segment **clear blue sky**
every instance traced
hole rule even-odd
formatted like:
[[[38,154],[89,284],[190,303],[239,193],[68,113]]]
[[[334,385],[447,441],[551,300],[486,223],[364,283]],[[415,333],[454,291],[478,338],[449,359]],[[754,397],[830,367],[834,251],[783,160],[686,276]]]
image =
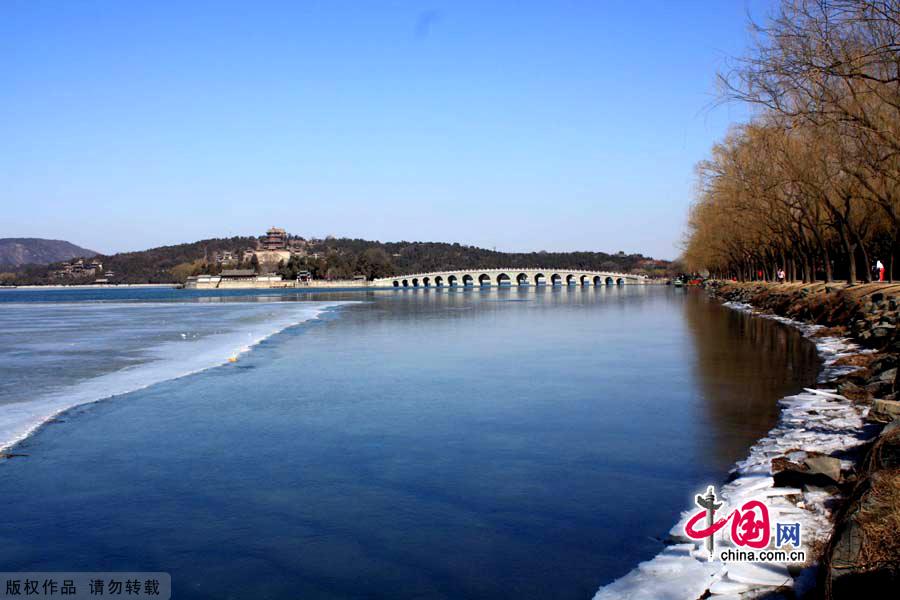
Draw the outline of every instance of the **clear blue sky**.
[[[732,123],[747,116],[739,105],[708,109],[715,92],[714,72],[748,46],[747,14],[760,18],[769,11],[770,0],[522,2],[407,1],[225,2],[6,0],[0,3],[0,237],[62,238],[106,253],[230,235],[255,235],[274,224],[306,237],[332,235],[383,240],[455,241],[503,250],[623,250],[667,258],[675,257],[694,183],[693,167]]]

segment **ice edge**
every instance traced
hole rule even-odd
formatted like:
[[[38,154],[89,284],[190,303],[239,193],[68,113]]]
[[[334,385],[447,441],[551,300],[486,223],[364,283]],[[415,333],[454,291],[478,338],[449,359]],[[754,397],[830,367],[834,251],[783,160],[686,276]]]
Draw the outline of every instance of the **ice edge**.
[[[105,395],[101,394],[87,399],[54,405],[51,411],[37,415],[31,414],[14,426],[15,432],[5,439],[0,440],[0,458],[18,445],[32,436],[44,426],[62,414],[77,407],[91,404],[142,390],[164,382],[173,381],[228,364],[230,357],[247,353],[264,341],[288,329],[317,319],[330,310],[353,302],[335,302],[318,306],[310,313],[305,314],[297,320],[282,324],[273,330],[261,335],[232,352],[228,353],[219,360],[201,367],[173,374],[169,376],[145,383],[137,384],[124,390],[119,390]],[[15,404],[5,406],[6,409],[17,408]]]

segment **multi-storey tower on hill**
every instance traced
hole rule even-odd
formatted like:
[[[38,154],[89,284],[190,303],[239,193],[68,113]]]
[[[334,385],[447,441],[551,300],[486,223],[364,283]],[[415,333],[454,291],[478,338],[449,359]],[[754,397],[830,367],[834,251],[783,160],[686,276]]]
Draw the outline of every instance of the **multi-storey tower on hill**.
[[[271,251],[276,250],[283,250],[287,248],[287,234],[284,228],[273,227],[267,230],[266,234],[261,241],[261,246],[263,250]]]

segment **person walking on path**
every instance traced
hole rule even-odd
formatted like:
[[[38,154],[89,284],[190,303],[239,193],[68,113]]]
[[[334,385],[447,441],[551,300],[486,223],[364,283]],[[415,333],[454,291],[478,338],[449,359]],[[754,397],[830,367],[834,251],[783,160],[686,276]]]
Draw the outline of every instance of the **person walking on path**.
[[[785,272],[782,268],[777,271],[777,280],[780,284],[785,282]]]
[[[884,266],[880,260],[876,260],[875,269],[878,275],[878,280],[882,283],[884,280],[884,274],[885,270]]]

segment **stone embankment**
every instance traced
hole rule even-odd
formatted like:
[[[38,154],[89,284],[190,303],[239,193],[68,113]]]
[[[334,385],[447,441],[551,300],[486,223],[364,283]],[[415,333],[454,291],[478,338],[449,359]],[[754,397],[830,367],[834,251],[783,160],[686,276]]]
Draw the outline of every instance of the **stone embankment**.
[[[826,490],[834,496],[835,522],[830,540],[821,551],[817,596],[830,599],[894,597],[900,587],[900,383],[897,376],[900,351],[900,284],[785,284],[710,282],[706,285],[713,295],[723,300],[751,305],[757,310],[821,326],[816,335],[848,337],[864,348],[864,352],[839,360],[857,369],[823,385],[864,409],[866,423],[859,436],[873,439],[855,454],[832,456],[807,453],[806,459],[798,463],[786,456],[773,459],[771,469],[777,486]],[[852,466],[845,468],[849,458]]]

